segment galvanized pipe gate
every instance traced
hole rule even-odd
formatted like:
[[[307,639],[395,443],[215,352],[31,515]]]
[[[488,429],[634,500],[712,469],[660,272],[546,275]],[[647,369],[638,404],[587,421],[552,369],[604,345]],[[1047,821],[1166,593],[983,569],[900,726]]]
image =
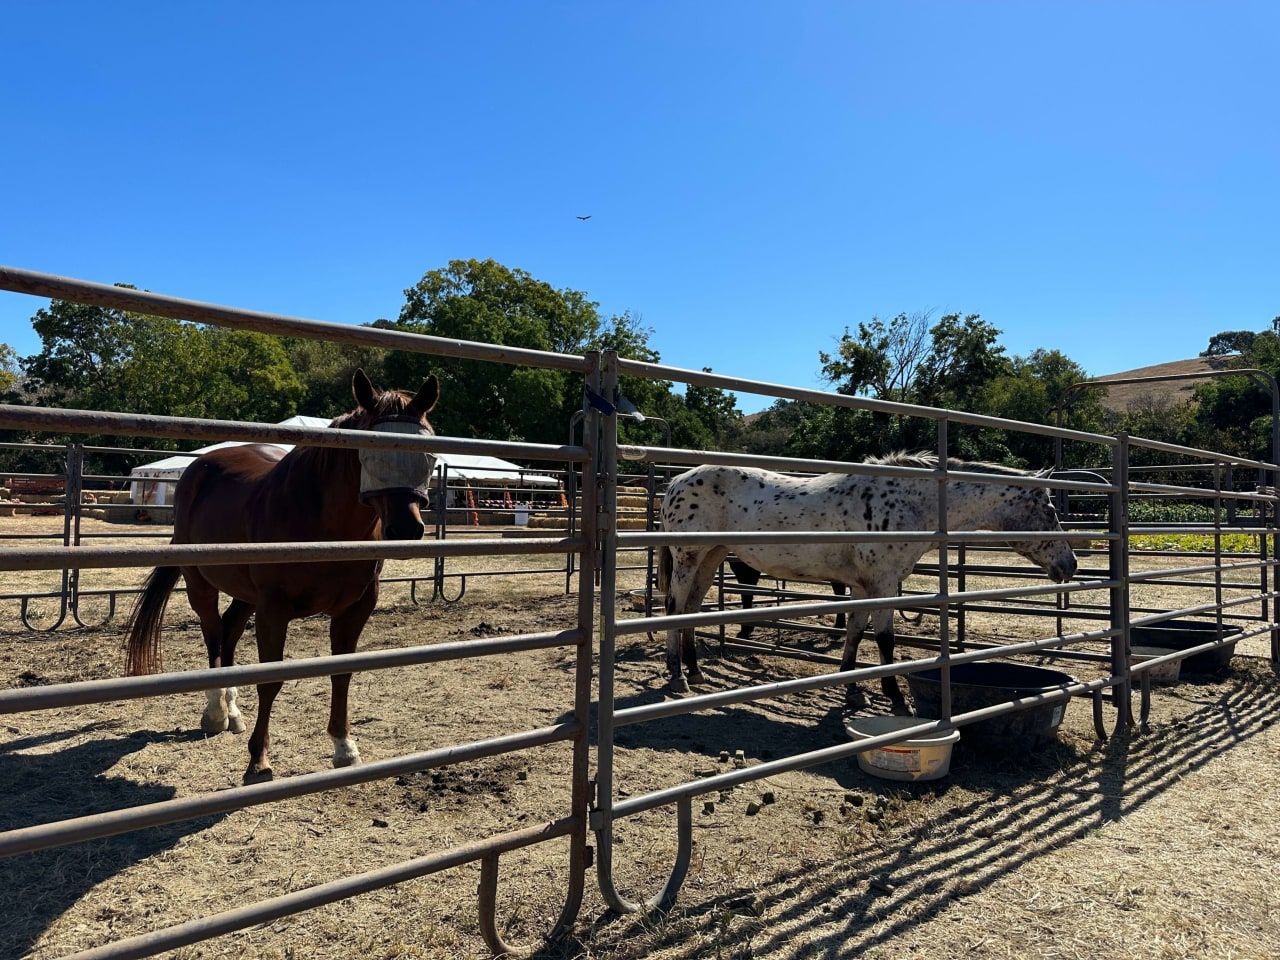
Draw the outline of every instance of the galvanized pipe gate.
[[[845,758],[876,746],[1078,696],[1090,698],[1099,735],[1105,737],[1104,703],[1114,708],[1111,730],[1129,725],[1134,684],[1140,686],[1145,720],[1150,664],[1133,670],[1128,659],[1131,626],[1186,614],[1233,613],[1251,602],[1276,603],[1266,575],[1276,571],[1275,491],[1214,491],[1216,496],[1258,508],[1259,521],[1245,528],[1271,548],[1255,563],[1265,579],[1258,593],[1194,607],[1134,620],[1130,612],[1129,588],[1143,579],[1220,572],[1227,565],[1217,550],[1212,564],[1154,573],[1130,569],[1129,494],[1136,491],[1188,496],[1205,492],[1129,480],[1130,446],[1142,444],[1211,463],[1276,470],[1217,453],[813,391],[621,359],[610,353],[576,357],[255,313],[0,267],[0,289],[270,333],[338,340],[437,355],[567,370],[584,377],[583,443],[562,445],[517,444],[23,407],[0,407],[0,427],[161,437],[269,440],[316,445],[478,453],[559,463],[583,475],[577,536],[518,539],[143,547],[21,547],[0,552],[0,570],[61,569],[361,558],[438,558],[496,554],[557,554],[572,558],[577,598],[575,621],[560,630],[268,664],[0,691],[0,712],[9,713],[205,689],[568,647],[574,651],[573,698],[561,723],[366,764],[0,833],[0,858],[540,746],[563,744],[571,753],[572,798],[556,818],[535,827],[505,833],[143,935],[102,944],[76,957],[114,958],[147,956],[466,863],[480,863],[479,927],[494,954],[528,954],[542,945],[507,944],[497,924],[495,908],[501,854],[561,837],[569,842],[569,877],[560,914],[545,935],[550,942],[570,932],[583,902],[585,874],[594,860],[600,893],[612,910],[630,913],[669,903],[676,896],[691,861],[694,797],[782,773]],[[934,420],[938,426],[939,517],[935,530],[893,535],[937,546],[937,591],[884,599],[805,602],[786,607],[796,617],[888,607],[933,611],[939,620],[937,656],[618,709],[614,652],[619,638],[681,627],[768,621],[776,610],[723,610],[625,621],[617,616],[618,552],[680,542],[748,543],[761,535],[618,531],[616,497],[619,462],[752,465],[790,471],[859,473],[865,465],[618,445],[618,375],[643,376]],[[1109,483],[1030,477],[1026,484],[1053,490],[1086,490],[1109,501],[1108,529],[1088,534],[1106,545],[1106,564],[1073,583],[953,590],[951,550],[1035,536],[946,529],[947,426],[956,423],[1020,430],[1107,449],[1111,465]],[[624,798],[614,786],[617,728],[734,704],[794,695],[933,666],[943,672],[943,718],[856,744],[839,744]],[[997,656],[1050,653],[1092,642],[1108,646],[1105,675],[990,708],[952,715],[949,679],[951,667]],[[1048,597],[1058,602],[1089,593],[1104,597],[1098,628],[1066,634],[1062,631],[989,649],[961,650],[952,640],[951,621],[964,606]],[[676,854],[667,882],[657,891],[624,892],[615,873],[614,826],[622,819],[664,806],[675,806]],[[885,536],[810,530],[785,535],[789,542],[852,542]],[[1235,638],[1272,635],[1277,626],[1266,616]],[[598,676],[593,688],[593,639],[598,635]],[[1221,633],[1183,656],[1224,643]],[[879,468],[891,475],[920,475],[909,468]]]

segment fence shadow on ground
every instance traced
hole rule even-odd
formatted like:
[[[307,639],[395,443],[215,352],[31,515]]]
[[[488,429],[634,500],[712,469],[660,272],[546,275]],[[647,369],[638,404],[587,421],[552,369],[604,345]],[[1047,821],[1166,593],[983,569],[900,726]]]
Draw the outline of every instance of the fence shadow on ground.
[[[1073,760],[1069,753],[1030,771],[1006,757],[983,760],[975,755],[954,766],[947,781],[927,785],[942,790],[948,782],[977,795],[927,824],[907,827],[843,852],[833,845],[830,858],[777,876],[762,886],[745,887],[698,902],[687,888],[665,918],[604,915],[592,925],[586,938],[592,955],[626,957],[659,951],[671,958],[704,956],[711,941],[722,956],[853,957],[885,944],[943,911],[953,901],[982,891],[1031,862],[1143,807],[1180,779],[1201,768],[1225,750],[1241,748],[1280,719],[1276,678],[1239,675],[1212,698],[1204,685],[1188,689],[1193,711],[1146,736],[1117,736]],[[744,716],[731,718],[741,737]],[[824,743],[828,735],[809,729]]]
[[[0,809],[0,830],[7,831],[63,819],[153,803],[174,798],[174,788],[159,784],[143,784],[107,773],[121,760],[152,743],[182,739],[199,739],[203,734],[138,732],[124,736],[108,733],[110,725],[92,724],[53,735],[25,737],[0,744],[0,784],[4,785],[5,804]],[[222,817],[206,818],[0,859],[0,888],[20,897],[20,908],[6,909],[0,919],[0,957],[16,957],[28,954],[42,935],[66,910],[105,880],[144,859],[172,848],[185,836],[205,830]],[[79,740],[86,735],[95,739],[58,746],[61,741]]]

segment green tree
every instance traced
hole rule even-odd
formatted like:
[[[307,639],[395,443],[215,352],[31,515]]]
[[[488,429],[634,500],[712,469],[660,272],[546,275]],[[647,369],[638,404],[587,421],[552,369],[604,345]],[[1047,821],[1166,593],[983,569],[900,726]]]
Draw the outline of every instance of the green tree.
[[[1271,447],[1271,398],[1266,387],[1253,377],[1242,375],[1218,377],[1197,386],[1194,393],[1193,420],[1180,442],[1208,446],[1255,459],[1270,460],[1273,454]],[[1230,362],[1231,367],[1254,368],[1280,380],[1280,335],[1274,329],[1257,333],[1248,341],[1239,358]],[[1223,333],[1211,339],[1211,346]],[[1245,339],[1237,339],[1236,343],[1245,344]]]
[[[741,431],[742,413],[737,409],[736,399],[732,394],[721,388],[690,384],[685,388],[684,407],[705,427],[716,448],[727,449],[735,445]],[[702,372],[711,373],[711,367],[704,367]]]
[[[581,352],[600,328],[596,305],[578,291],[560,291],[520,270],[512,270],[492,260],[471,260],[452,260],[446,268],[430,271],[414,286],[405,290],[406,302],[393,328],[435,336],[548,351]],[[385,367],[387,378],[399,384],[416,383],[433,371],[441,378],[441,404],[433,419],[440,432],[457,436],[546,441],[563,436],[572,410],[580,406],[581,393],[571,407],[571,378],[565,372],[469,360],[442,360],[396,350],[387,356]]]
[[[931,343],[927,313],[906,314],[900,313],[887,323],[874,316],[868,323],[860,323],[856,336],[845,329],[836,354],[819,353],[824,378],[836,386],[838,392],[901,402],[910,402],[917,375],[928,354]]]
[[[949,314],[930,329],[931,349],[921,364],[914,382],[913,401],[922,405],[972,411],[979,406],[979,399],[987,384],[998,376],[1008,373],[1012,366],[998,342],[1000,331],[976,315]]]
[[[856,336],[846,329],[836,354],[820,353],[823,375],[840,393],[919,405],[980,412],[983,391],[990,380],[1009,371],[1012,366],[998,342],[999,331],[975,314],[952,313],[927,328],[927,314],[900,314],[887,324],[877,319],[859,326]],[[795,443],[803,445],[806,455],[850,459],[902,449],[929,448],[937,445],[935,424],[917,417],[861,411],[827,415],[814,411],[808,414]],[[949,434],[952,452],[966,457],[1004,459],[1009,455],[1001,432],[956,425]]]
[[[297,412],[303,415],[332,418],[350,409],[352,405],[351,382],[356,369],[363,369],[376,384],[385,388],[416,388],[419,384],[401,384],[388,382],[383,369],[385,351],[374,347],[284,336],[281,341],[289,361],[302,383],[303,393],[297,404]]]
[[[1254,331],[1238,330],[1236,331],[1223,331],[1211,337],[1207,349],[1201,352],[1200,357],[1219,357],[1234,354],[1243,354],[1249,351],[1257,335]]]
[[[33,317],[33,326],[43,342],[41,352],[25,361],[27,373],[25,392],[38,404],[71,408],[190,417],[274,422],[292,414],[304,388],[278,338],[256,333],[195,325],[174,320],[54,300]],[[75,438],[89,444],[177,448],[180,442],[108,436]]]
[[[426,272],[418,284],[406,290],[406,302],[395,324],[380,321],[374,324],[428,335],[577,355],[596,349],[614,349],[632,359],[655,362],[660,358],[649,346],[650,331],[635,314],[623,313],[602,322],[597,305],[579,290],[558,290],[521,270],[508,268],[492,260],[452,260],[445,268]],[[432,371],[441,377],[441,405],[432,420],[443,434],[541,442],[563,442],[572,415],[583,407],[582,376],[576,373],[467,360],[442,360],[395,350],[385,359],[386,378],[398,384],[416,382]],[[659,416],[668,385],[625,376],[619,390],[646,414]],[[647,437],[657,425],[625,424],[623,432]]]
[[[744,428],[740,443],[742,450],[753,455],[770,456],[785,456],[788,450],[788,442],[803,420],[801,403],[779,399],[771,406],[758,414],[744,418]]]
[[[65,405],[68,401],[102,387],[118,367],[131,357],[131,348],[127,338],[128,318],[123,311],[54,300],[47,308],[40,308],[32,318],[32,327],[42,340],[41,353],[24,359],[32,391],[51,405]]]
[[[16,351],[6,343],[0,343],[0,394],[6,395],[14,391],[22,376],[22,366]]]
[[[983,412],[1003,418],[1042,424],[1057,424],[1059,403],[1063,403],[1063,425],[1072,429],[1094,432],[1102,429],[1105,413],[1102,407],[1100,391],[1092,389],[1068,392],[1072,385],[1089,379],[1084,369],[1057,350],[1036,349],[1028,357],[1014,357],[1009,370],[990,381],[983,392]],[[1053,438],[1010,431],[1006,439],[1012,457],[1023,466],[1040,467],[1054,463],[1055,447]],[[1065,444],[1063,457],[1070,466],[1091,465],[1080,459],[1098,456],[1097,451],[1077,445]]]

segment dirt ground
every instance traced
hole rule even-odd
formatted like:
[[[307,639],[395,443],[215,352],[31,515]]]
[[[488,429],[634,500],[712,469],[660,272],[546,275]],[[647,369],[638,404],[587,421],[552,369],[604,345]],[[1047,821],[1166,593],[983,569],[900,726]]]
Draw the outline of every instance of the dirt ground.
[[[1242,642],[1228,674],[1155,690],[1151,730],[1097,740],[1087,701],[1073,701],[1055,744],[1036,753],[995,755],[958,746],[947,778],[914,786],[869,777],[852,759],[770,778],[694,804],[694,863],[674,908],[664,916],[608,915],[591,874],[575,934],[552,955],[583,958],[912,957],[1262,958],[1280,956],[1280,727],[1280,689],[1261,640]],[[0,861],[0,885],[13,905],[0,916],[0,957],[54,957],[563,815],[567,799],[568,745],[558,746]],[[199,734],[202,696],[190,695],[5,716],[0,737],[0,827],[6,829],[239,785],[247,757],[244,736]],[[356,676],[352,717],[364,758],[374,760],[554,723],[571,707],[573,651],[566,649]],[[487,956],[475,922],[478,869],[472,864],[174,952],[176,957],[301,957],[430,958]],[[840,695],[826,691],[621,729],[615,783],[621,795],[636,795],[732,765],[739,749],[746,765],[847,741]],[[564,595],[564,573],[471,579],[461,601],[412,604],[405,585],[392,585],[364,633],[363,650],[557,629],[573,624],[576,599]],[[0,602],[0,682],[10,687],[119,676],[121,624],[33,633],[20,627],[13,601]],[[535,941],[560,911],[568,845],[554,842],[504,856],[499,919],[511,941]],[[273,761],[278,777],[328,768],[328,683],[308,680],[286,684],[273,713]],[[620,823],[615,844],[617,885],[632,899],[651,896],[669,873],[675,844],[674,812],[660,809]],[[703,662],[711,690],[826,671],[830,666],[764,655],[714,656]],[[663,699],[661,643],[642,637],[622,642],[617,664],[620,706]],[[200,634],[181,598],[167,620],[166,667],[179,671],[202,666]],[[973,639],[1014,638],[1047,626],[992,614],[970,620]],[[328,652],[324,620],[296,622],[288,646],[292,657]],[[806,633],[785,638],[787,644],[825,650],[826,638]],[[256,695],[244,689],[241,704],[251,719]],[[1075,662],[1060,668],[1087,677],[1093,667]],[[906,632],[937,630],[929,616]],[[760,628],[761,639],[784,639],[776,629]],[[619,613],[636,615],[623,596]]]

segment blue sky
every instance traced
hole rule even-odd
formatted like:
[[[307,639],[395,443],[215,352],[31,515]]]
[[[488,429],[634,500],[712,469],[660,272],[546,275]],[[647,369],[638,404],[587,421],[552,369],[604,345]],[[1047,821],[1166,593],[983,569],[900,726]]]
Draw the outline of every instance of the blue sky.
[[[1012,355],[1059,348],[1094,376],[1196,355],[1219,330],[1265,329],[1280,310],[1280,126],[1274,53],[1280,34],[1280,3],[1136,2],[437,3],[6,3],[0,45],[1,264],[237,306],[355,324],[398,315],[404,289],[453,258],[490,258],[596,300],[604,314],[638,313],[665,364],[817,388],[818,351],[833,349],[846,326],[900,312],[981,313]],[[0,292],[0,338],[24,356],[40,349],[28,319],[46,301]],[[742,396],[747,413],[772,401]]]

